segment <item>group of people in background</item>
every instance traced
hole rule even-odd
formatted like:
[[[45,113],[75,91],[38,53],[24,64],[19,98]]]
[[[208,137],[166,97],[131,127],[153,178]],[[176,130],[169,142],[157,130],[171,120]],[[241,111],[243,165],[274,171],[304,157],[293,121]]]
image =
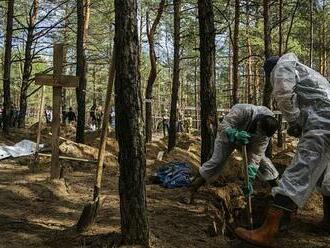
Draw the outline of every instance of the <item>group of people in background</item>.
[[[75,125],[75,124],[77,120],[76,113],[74,112],[72,107],[69,107],[69,109],[67,112],[64,108],[62,111],[61,121],[64,125],[65,124]],[[53,119],[53,111],[51,107],[50,106],[46,106],[44,111],[45,119],[47,124],[51,123]]]
[[[192,117],[189,115],[185,117],[183,114],[179,114],[178,121],[177,119],[176,126],[176,131],[179,132],[185,132],[190,133],[190,131],[192,127]],[[169,117],[166,112],[164,113],[162,117],[162,121],[159,123],[162,125],[163,133],[164,137],[168,135],[169,131],[170,124],[170,120]],[[157,130],[159,128],[158,126]]]
[[[10,115],[9,126],[12,127],[19,127],[19,116],[20,112],[18,108],[15,104],[11,103],[9,114]],[[0,105],[0,128],[4,127],[3,126],[4,113],[4,109],[3,105]]]

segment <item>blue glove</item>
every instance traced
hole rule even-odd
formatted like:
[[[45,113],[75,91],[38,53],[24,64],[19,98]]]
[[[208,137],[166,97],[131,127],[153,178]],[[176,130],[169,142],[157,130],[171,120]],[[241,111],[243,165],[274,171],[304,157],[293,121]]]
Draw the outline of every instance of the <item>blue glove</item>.
[[[245,196],[246,197],[253,193],[253,184],[258,171],[258,167],[253,163],[250,163],[248,166],[247,170],[248,172],[248,185],[247,189],[246,187],[243,188],[243,192]]]
[[[251,138],[251,136],[248,132],[244,131],[240,131],[235,128],[231,128],[229,127],[225,129],[225,132],[228,138],[231,143],[239,142],[241,144],[245,145],[249,143],[249,138]]]

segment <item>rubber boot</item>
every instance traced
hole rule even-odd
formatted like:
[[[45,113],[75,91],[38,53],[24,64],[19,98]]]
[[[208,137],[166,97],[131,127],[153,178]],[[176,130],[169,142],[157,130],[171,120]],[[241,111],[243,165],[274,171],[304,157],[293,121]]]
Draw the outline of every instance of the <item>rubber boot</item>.
[[[269,247],[273,247],[274,245],[274,239],[277,234],[278,234],[281,220],[284,215],[284,210],[283,210],[279,208],[271,207],[268,211],[267,216],[264,223],[260,228],[253,230],[248,230],[240,227],[235,229],[235,234],[241,239],[247,241],[247,242],[258,246]]]

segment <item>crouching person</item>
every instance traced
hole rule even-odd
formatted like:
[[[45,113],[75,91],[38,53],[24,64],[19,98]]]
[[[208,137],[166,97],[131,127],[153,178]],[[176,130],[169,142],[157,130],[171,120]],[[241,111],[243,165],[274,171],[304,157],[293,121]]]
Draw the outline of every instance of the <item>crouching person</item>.
[[[265,152],[271,137],[275,133],[279,126],[277,121],[272,112],[267,107],[248,104],[236,104],[224,118],[219,127],[214,145],[214,149],[212,157],[200,167],[199,174],[193,181],[191,187],[191,196],[190,201],[193,201],[194,195],[203,184],[207,183],[211,183],[217,179],[221,174],[223,168],[228,158],[235,149],[239,149],[242,144],[247,146],[249,181],[249,186],[244,193],[249,195],[253,189],[252,185],[257,175],[262,180],[268,180],[272,187],[276,185],[278,173],[270,160],[265,156]]]

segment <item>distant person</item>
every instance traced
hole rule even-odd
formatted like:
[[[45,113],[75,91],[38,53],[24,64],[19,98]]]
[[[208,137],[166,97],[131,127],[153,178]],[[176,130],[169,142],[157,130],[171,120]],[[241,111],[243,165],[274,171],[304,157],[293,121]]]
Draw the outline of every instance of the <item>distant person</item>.
[[[167,115],[165,113],[162,118],[162,122],[163,132],[164,137],[166,137],[166,132],[168,136],[169,130],[169,119]]]
[[[89,116],[90,114],[90,126],[93,131],[97,130],[96,129],[96,106],[94,103],[90,109]]]
[[[70,107],[68,113],[67,111],[66,120],[67,120],[69,124],[74,124],[77,120],[76,115],[73,111],[72,107]]]
[[[52,122],[52,111],[51,107],[47,106],[45,111],[45,115],[46,123],[48,124]]]
[[[103,111],[102,106],[99,106],[96,111],[96,119],[97,129],[100,129],[101,127],[103,115]]]
[[[18,127],[19,125],[19,111],[15,104],[12,103],[10,109],[10,122],[12,127]]]
[[[67,112],[65,107],[63,107],[62,110],[62,123],[65,124],[66,124],[66,118]]]
[[[186,133],[190,133],[190,132],[192,128],[192,119],[191,115],[189,115],[184,119],[184,123],[185,131]]]
[[[115,111],[113,108],[110,115],[111,119],[110,117],[111,121],[111,127],[113,127],[114,129],[115,125]]]

